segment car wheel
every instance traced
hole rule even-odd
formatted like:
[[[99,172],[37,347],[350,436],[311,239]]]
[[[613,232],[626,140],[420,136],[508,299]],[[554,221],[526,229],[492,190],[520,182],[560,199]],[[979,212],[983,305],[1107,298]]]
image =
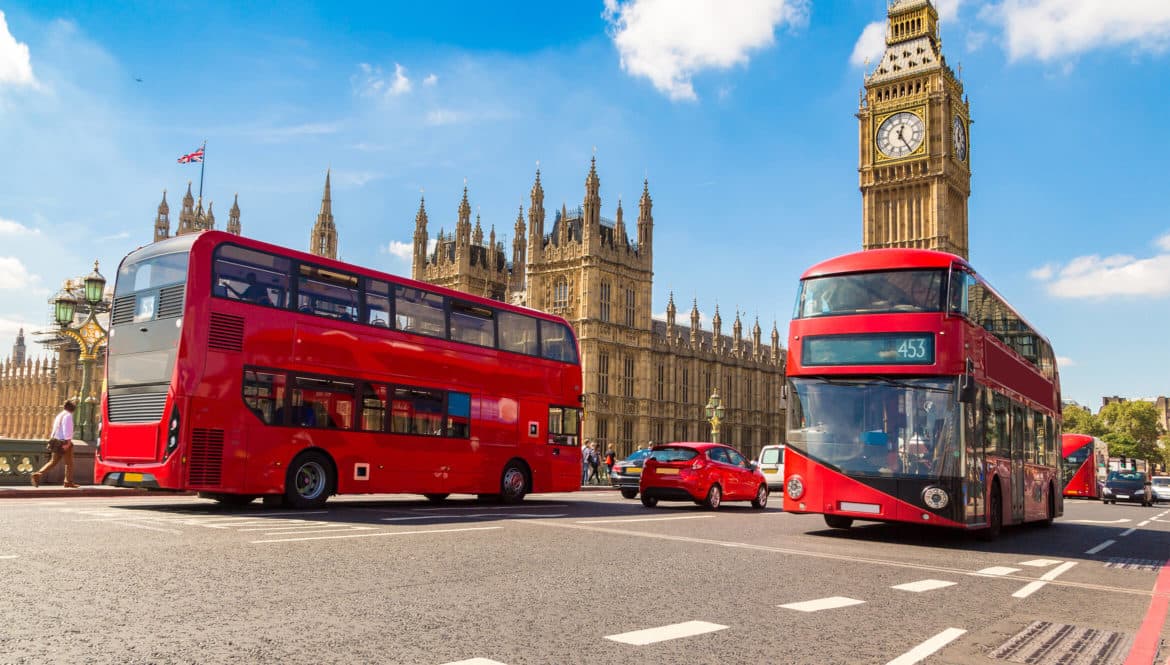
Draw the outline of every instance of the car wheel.
[[[658,502],[658,499],[653,497],[649,497],[644,494],[641,498],[641,502],[645,507],[652,508],[656,506]]]
[[[638,491],[634,489],[622,489],[621,492],[622,497],[626,499],[633,499],[638,495]]]
[[[752,502],[752,506],[757,509],[764,509],[767,504],[769,493],[768,489],[766,485],[761,485],[758,490],[755,498]]]
[[[517,462],[510,462],[505,468],[501,477],[501,501],[506,504],[513,504],[522,501],[527,492],[528,479],[526,474]]]
[[[720,486],[717,484],[713,484],[709,490],[704,504],[711,510],[717,510],[721,504],[722,498],[722,492]]]
[[[853,518],[845,516],[830,514],[823,515],[825,523],[831,528],[838,529],[847,529],[851,528],[853,522]]]
[[[424,495],[429,502],[434,503],[442,503],[449,495],[449,493],[429,493]]]
[[[321,452],[311,450],[298,455],[289,466],[286,479],[285,494],[286,504],[295,508],[317,508],[324,505],[329,496],[334,493],[334,481],[332,465],[329,459]]]

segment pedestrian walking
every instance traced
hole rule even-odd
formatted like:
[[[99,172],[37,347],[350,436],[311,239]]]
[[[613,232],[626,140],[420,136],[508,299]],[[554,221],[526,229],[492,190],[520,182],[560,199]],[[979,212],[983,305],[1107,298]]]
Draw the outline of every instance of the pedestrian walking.
[[[62,411],[58,413],[54,420],[47,448],[51,456],[49,461],[39,470],[31,475],[31,482],[34,487],[39,486],[43,474],[53,468],[59,463],[64,462],[64,479],[63,486],[67,488],[76,488],[80,486],[73,482],[73,451],[72,441],[74,429],[73,413],[75,409],[74,401],[68,400],[63,405]]]
[[[582,474],[581,479],[581,484],[582,486],[586,485],[588,480],[590,471],[589,458],[591,442],[587,439],[586,439],[581,449]]]
[[[608,474],[612,475],[612,469],[616,462],[616,452],[614,447],[611,443],[607,449],[604,459]]]
[[[597,484],[601,484],[599,473],[600,458],[595,441],[589,444],[589,460],[590,474],[588,478],[590,480],[595,480]]]

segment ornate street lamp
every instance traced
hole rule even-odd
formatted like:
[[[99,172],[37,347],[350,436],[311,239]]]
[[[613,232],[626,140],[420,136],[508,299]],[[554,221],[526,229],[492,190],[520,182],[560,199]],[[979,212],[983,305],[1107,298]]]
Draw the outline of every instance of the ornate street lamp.
[[[711,438],[712,442],[719,442],[719,427],[725,412],[717,388],[716,388],[711,395],[705,407],[705,411],[707,418],[711,425]]]
[[[107,332],[97,320],[97,315],[109,308],[103,299],[106,280],[98,270],[98,261],[95,260],[93,272],[84,279],[80,289],[73,281],[68,281],[54,299],[54,318],[59,327],[58,334],[77,343],[83,372],[78,395],[78,430],[75,438],[87,441],[93,441],[95,431],[94,422],[96,398],[91,394],[90,388],[98,352],[107,337]],[[74,318],[78,312],[80,305],[87,319],[79,325],[73,326]],[[81,294],[75,294],[75,290],[80,290]]]

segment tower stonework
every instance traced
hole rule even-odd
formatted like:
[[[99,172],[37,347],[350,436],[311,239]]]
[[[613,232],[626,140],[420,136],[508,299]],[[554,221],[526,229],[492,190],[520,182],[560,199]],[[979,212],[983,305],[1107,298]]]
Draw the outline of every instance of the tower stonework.
[[[155,242],[168,238],[170,233],[169,206],[166,199],[166,191],[164,188],[162,200],[158,207],[154,229],[154,240]]]
[[[320,210],[311,232],[310,245],[310,253],[333,259],[337,259],[337,232],[332,213],[331,200],[330,172],[328,169],[326,178]]]
[[[896,0],[889,6],[885,53],[872,73],[867,76],[859,110],[860,150],[859,180],[862,197],[863,249],[903,247],[935,249],[968,257],[968,199],[970,194],[969,107],[961,82],[946,62],[941,50],[937,13],[929,0]]]
[[[176,236],[215,229],[215,219],[213,211],[213,205],[210,201],[206,211],[204,211],[202,197],[196,199],[191,190],[191,183],[189,180],[187,191],[183,198],[177,227],[174,234]],[[164,188],[162,200],[158,207],[154,224],[153,237],[155,242],[169,238],[171,232],[169,212],[169,205],[166,198],[166,192]],[[238,197],[229,214],[228,231],[240,235]]]
[[[413,277],[424,281],[557,314],[568,320],[579,338],[584,386],[584,435],[624,455],[649,441],[710,440],[710,427],[703,409],[716,387],[728,412],[719,438],[754,456],[763,445],[784,442],[785,405],[782,391],[785,356],[774,324],[770,348],[762,344],[757,324],[749,341],[737,321],[733,340],[702,329],[696,301],[689,327],[677,325],[673,293],[668,300],[666,322],[652,316],[653,248],[653,207],[646,179],[639,202],[636,228],[628,228],[623,204],[619,199],[613,220],[603,217],[600,179],[593,158],[586,176],[584,198],[579,206],[559,205],[548,227],[539,168],[532,186],[526,220],[522,206],[515,221],[511,264],[505,264],[505,246],[493,236],[485,243],[478,215],[473,229],[466,187],[452,237],[440,230],[434,250],[428,252],[427,214],[421,202],[415,218]]]

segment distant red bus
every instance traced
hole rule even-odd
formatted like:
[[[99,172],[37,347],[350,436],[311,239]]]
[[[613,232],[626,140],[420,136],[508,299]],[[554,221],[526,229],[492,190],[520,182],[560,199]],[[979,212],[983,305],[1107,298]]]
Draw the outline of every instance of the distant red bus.
[[[1105,446],[1104,441],[1088,435],[1071,433],[1064,433],[1062,437],[1062,447],[1063,467],[1062,472],[1064,496],[1096,499],[1100,499],[1100,489],[1096,468],[1096,451]]]
[[[110,485],[196,491],[224,503],[244,503],[262,496],[268,503],[319,507],[332,493],[418,493],[438,502],[451,493],[471,493],[517,502],[527,493],[579,490],[582,368],[571,326],[561,318],[221,232],[209,231],[160,241],[130,253],[119,266],[111,316],[102,438],[95,464],[95,481]]]
[[[1061,417],[1059,380],[1052,348],[961,257],[941,252],[911,249],[881,249],[849,254],[817,264],[803,274],[789,337],[788,373],[788,446],[785,462],[784,510],[796,513],[822,513],[829,527],[848,528],[856,519],[915,523],[981,531],[995,538],[1003,525],[1034,521],[1049,522],[1063,512],[1057,440]]]

